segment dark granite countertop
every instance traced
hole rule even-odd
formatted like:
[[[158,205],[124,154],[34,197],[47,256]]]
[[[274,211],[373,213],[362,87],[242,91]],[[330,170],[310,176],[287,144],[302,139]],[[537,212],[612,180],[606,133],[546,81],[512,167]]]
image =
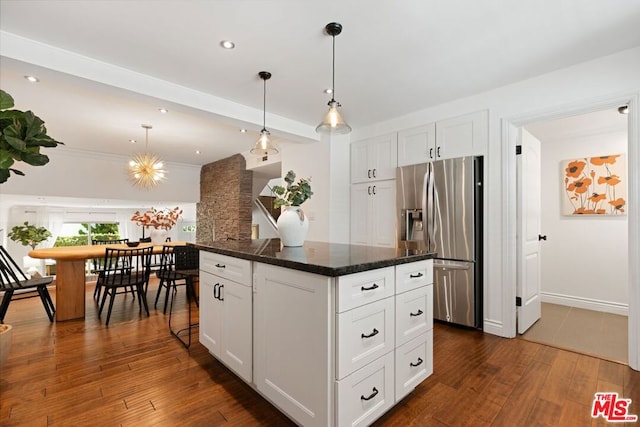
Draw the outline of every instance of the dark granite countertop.
[[[280,239],[258,239],[260,240],[200,242],[187,244],[202,250],[235,257],[333,277],[433,258],[436,254],[430,253],[413,253],[407,250],[399,249],[319,242],[307,242],[301,247],[282,247]]]

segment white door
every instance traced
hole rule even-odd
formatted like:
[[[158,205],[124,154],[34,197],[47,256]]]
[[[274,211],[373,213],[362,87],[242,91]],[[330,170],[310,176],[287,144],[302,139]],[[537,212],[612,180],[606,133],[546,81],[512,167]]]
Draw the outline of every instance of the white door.
[[[252,288],[232,281],[224,280],[220,296],[224,312],[222,322],[222,334],[223,348],[220,357],[227,365],[248,383],[252,382],[252,358],[253,354],[252,347]]]
[[[541,269],[540,256],[541,222],[541,154],[540,141],[523,129],[517,129],[518,143],[521,148],[521,154],[517,156],[517,272],[516,297],[520,299],[520,305],[517,309],[517,329],[519,334],[523,333],[535,323],[541,316]]]
[[[375,246],[396,247],[396,189],[395,180],[385,180],[381,181],[373,182],[371,188],[371,200],[369,216],[370,220],[369,231],[369,244]]]

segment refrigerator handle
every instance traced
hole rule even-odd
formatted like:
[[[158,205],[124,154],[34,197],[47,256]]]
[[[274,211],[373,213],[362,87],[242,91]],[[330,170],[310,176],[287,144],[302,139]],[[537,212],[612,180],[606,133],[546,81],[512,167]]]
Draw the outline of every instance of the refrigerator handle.
[[[434,185],[433,178],[433,167],[432,163],[427,163],[427,170],[424,177],[423,184],[422,200],[423,222],[423,227],[424,239],[427,250],[433,250],[433,246],[431,240],[431,236],[433,236],[433,189]]]

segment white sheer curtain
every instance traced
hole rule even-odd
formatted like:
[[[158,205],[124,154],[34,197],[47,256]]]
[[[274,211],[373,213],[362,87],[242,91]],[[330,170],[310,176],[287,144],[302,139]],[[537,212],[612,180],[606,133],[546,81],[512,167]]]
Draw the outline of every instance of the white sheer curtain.
[[[52,235],[48,240],[42,244],[46,247],[53,247],[61,231],[64,224],[64,212],[44,209],[42,210],[39,209],[37,218],[38,218],[39,225],[46,227],[50,231]]]
[[[135,224],[131,219],[134,211],[125,210],[121,210],[123,211],[118,211],[117,215],[118,227],[121,238],[127,238],[131,241],[135,241],[140,239],[142,232],[142,227]]]

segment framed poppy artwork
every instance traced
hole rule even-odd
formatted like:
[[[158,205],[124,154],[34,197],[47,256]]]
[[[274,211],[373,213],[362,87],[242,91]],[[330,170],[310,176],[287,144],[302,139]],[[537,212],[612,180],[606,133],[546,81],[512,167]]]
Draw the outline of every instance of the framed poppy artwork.
[[[626,204],[627,190],[626,160],[624,154],[617,154],[596,157],[580,158],[562,161],[562,179],[561,188],[563,188],[562,201],[562,214],[570,216],[583,215],[625,215],[627,208]]]

